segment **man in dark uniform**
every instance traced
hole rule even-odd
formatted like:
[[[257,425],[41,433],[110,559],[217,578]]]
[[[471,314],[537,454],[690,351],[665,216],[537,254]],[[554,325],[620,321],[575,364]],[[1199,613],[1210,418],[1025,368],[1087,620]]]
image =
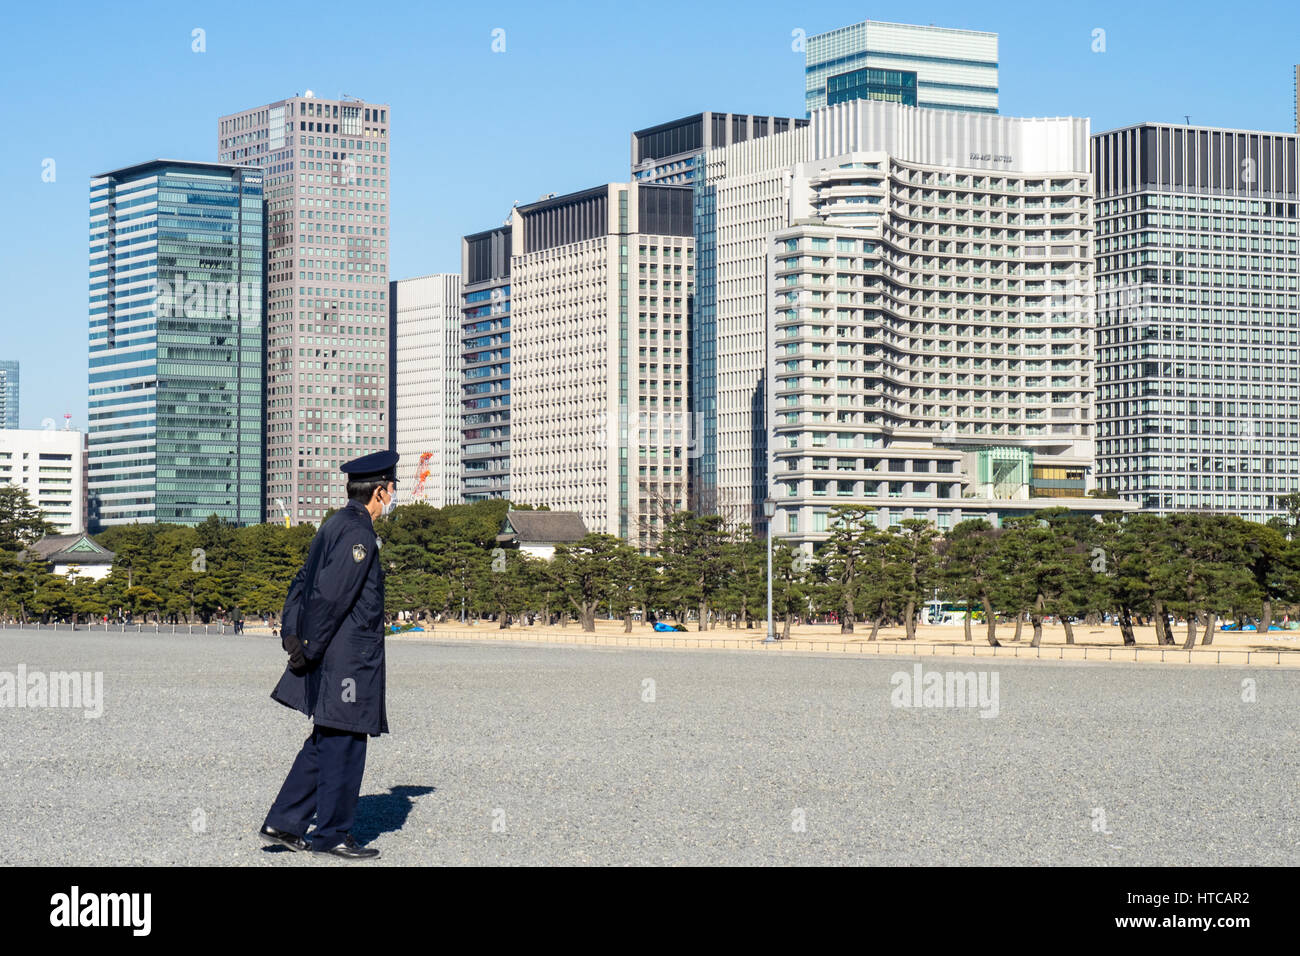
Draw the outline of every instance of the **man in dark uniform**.
[[[374,859],[380,851],[358,845],[350,835],[364,770],[367,737],[388,732],[385,707],[384,580],[372,521],[393,508],[398,453],[384,450],[344,464],[349,502],[322,524],[312,542],[306,564],[293,579],[282,615],[282,645],[290,655],[288,666],[271,697],[314,718],[314,731],[305,741],[261,829],[262,839],[298,850],[311,849],[351,860]],[[309,844],[305,833],[314,814],[317,823]]]

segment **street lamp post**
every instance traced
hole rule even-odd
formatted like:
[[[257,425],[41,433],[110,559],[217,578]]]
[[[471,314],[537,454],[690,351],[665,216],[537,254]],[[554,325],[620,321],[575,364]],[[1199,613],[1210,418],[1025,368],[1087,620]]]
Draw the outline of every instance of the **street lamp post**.
[[[767,519],[767,632],[764,643],[770,643],[775,641],[775,630],[773,614],[773,587],[772,560],[773,548],[772,544],[773,532],[772,521],[775,510],[775,501],[771,498],[766,498],[763,503],[764,513]]]

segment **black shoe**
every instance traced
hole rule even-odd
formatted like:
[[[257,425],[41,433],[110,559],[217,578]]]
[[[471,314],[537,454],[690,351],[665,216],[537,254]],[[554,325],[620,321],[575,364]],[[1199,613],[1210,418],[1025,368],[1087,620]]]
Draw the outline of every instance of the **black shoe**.
[[[344,842],[328,849],[319,851],[341,857],[348,860],[365,860],[374,859],[380,856],[380,851],[372,848],[363,847],[356,843],[351,834],[346,834]]]
[[[263,825],[258,833],[266,843],[278,843],[294,851],[310,850],[310,845],[304,838],[272,827],[268,825]]]

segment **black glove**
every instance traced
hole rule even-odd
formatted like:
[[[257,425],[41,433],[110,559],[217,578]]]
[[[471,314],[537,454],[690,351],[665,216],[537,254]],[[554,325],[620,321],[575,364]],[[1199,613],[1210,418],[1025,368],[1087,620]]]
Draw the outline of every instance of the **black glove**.
[[[308,662],[303,652],[302,643],[296,635],[290,634],[284,634],[282,638],[282,648],[289,653],[289,669],[296,674],[300,674],[306,671]]]

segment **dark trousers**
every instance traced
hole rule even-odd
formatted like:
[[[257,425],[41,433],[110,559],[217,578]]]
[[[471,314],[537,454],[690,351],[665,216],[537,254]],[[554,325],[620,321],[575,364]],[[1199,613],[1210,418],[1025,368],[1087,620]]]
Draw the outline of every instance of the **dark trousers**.
[[[310,839],[313,850],[327,850],[341,843],[352,827],[364,770],[367,734],[317,726],[304,742],[265,821],[266,825],[301,837],[305,836],[313,815],[316,819],[316,828]]]

